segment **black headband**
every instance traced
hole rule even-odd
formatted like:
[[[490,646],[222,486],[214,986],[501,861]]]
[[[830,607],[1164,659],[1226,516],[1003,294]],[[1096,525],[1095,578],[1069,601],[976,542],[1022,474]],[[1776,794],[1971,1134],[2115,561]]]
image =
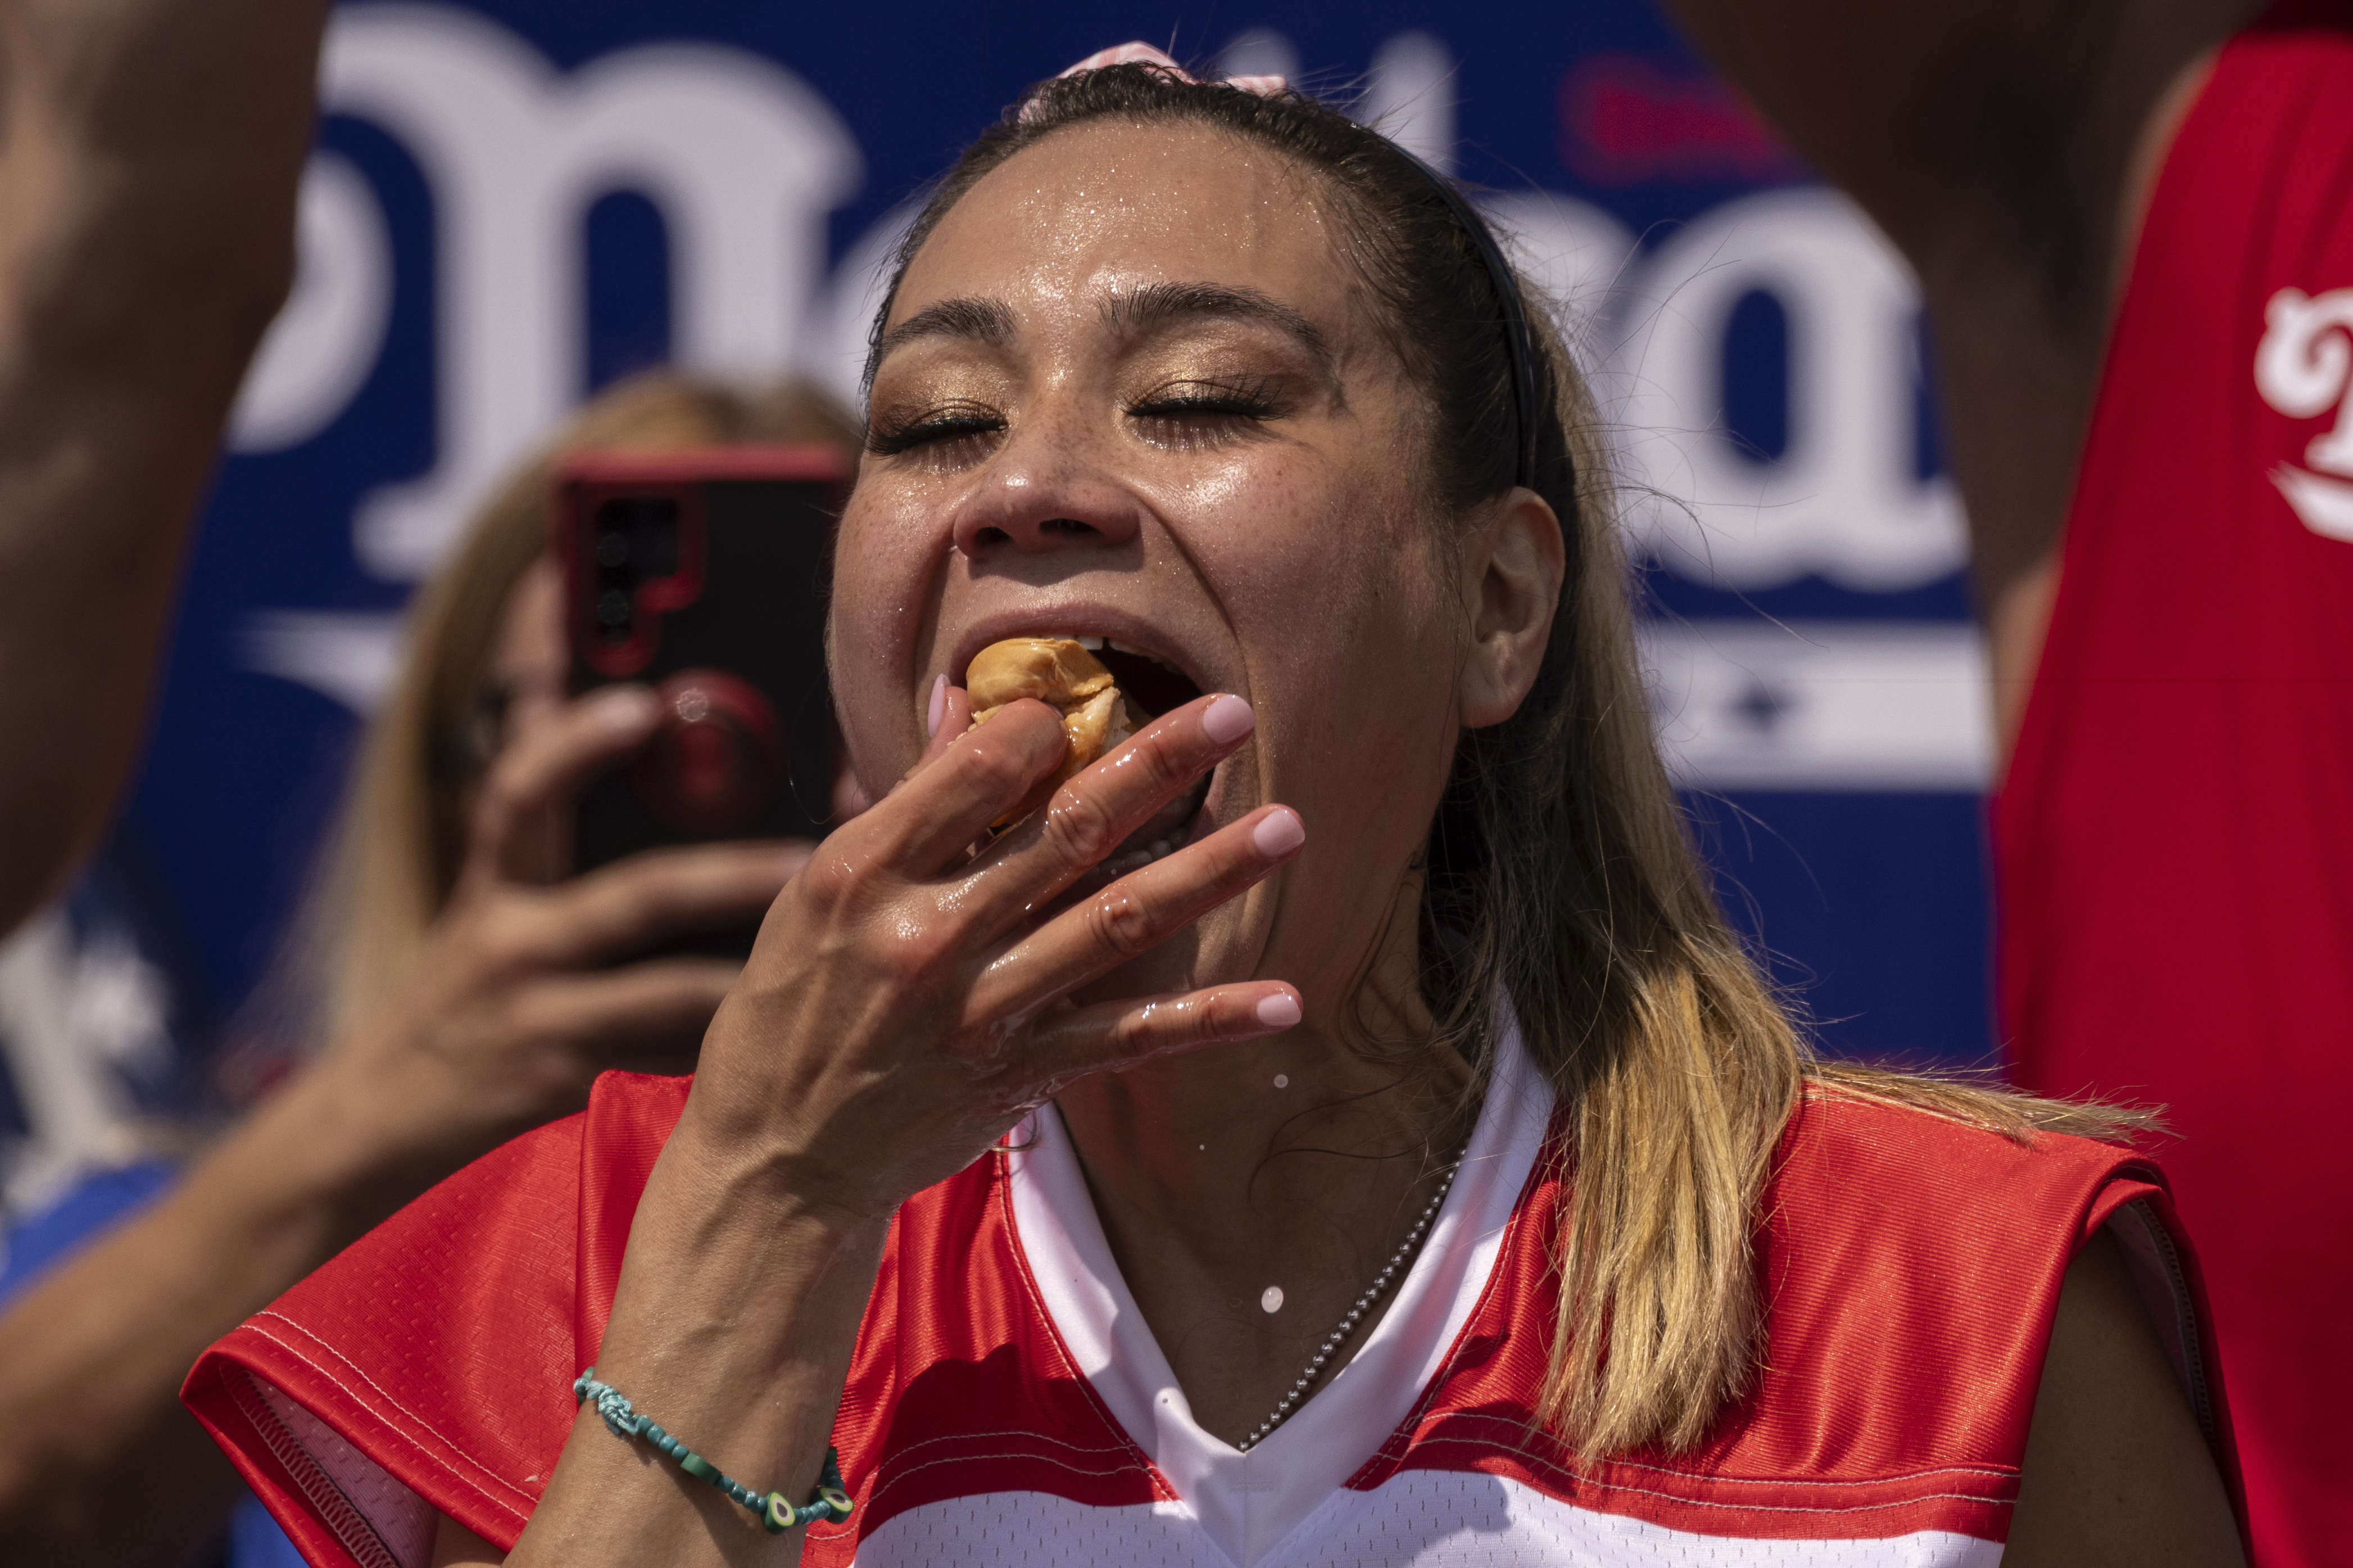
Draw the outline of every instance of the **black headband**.
[[[1535,489],[1541,405],[1537,375],[1538,356],[1517,280],[1488,224],[1466,200],[1452,181],[1401,146],[1398,150],[1431,182],[1477,252],[1503,310],[1505,347],[1511,374],[1514,424],[1515,484]]]

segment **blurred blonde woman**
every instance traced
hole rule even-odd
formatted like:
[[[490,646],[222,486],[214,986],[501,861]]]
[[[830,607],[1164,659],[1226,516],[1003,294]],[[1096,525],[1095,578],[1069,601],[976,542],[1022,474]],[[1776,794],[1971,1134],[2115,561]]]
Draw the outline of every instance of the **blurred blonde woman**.
[[[327,885],[324,1001],[333,1038],[380,1013],[392,1000],[459,883],[482,782],[501,746],[563,705],[565,659],[559,617],[561,589],[548,554],[554,464],[566,452],[644,450],[750,443],[805,443],[833,447],[854,469],[860,439],[852,425],[822,394],[793,383],[754,395],[691,378],[660,374],[624,382],[585,407],[549,448],[514,473],[479,514],[459,553],[416,603],[410,658],[366,738]]]
[[[152,1564],[185,1561],[219,1532],[240,1492],[236,1474],[175,1401],[179,1382],[205,1345],[432,1184],[509,1136],[578,1108],[597,1072],[620,1064],[682,1070],[737,966],[708,958],[612,963],[676,931],[754,917],[807,855],[805,846],[744,844],[655,852],[567,880],[568,802],[580,785],[649,738],[656,708],[641,688],[611,688],[576,702],[566,696],[559,580],[547,557],[554,463],[565,453],[788,441],[825,443],[854,457],[855,433],[818,395],[791,386],[756,395],[663,374],[621,384],[589,405],[487,502],[454,560],[416,602],[410,650],[396,688],[367,735],[323,887],[295,939],[317,963],[315,1039],[332,1042],[224,1139],[163,1201],[30,1290],[0,1323],[0,1382],[10,1408],[72,1416],[11,1423],[0,1439],[0,1508],[40,1517],[63,1562]]]

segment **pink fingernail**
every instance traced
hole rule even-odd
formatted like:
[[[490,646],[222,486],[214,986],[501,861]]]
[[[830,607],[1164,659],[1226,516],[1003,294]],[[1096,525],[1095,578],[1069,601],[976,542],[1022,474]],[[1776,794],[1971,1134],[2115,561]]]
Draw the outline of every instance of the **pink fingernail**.
[[[1258,1022],[1271,1029],[1282,1029],[1296,1026],[1302,1018],[1302,1009],[1296,997],[1287,993],[1269,996],[1260,1002],[1255,1010]]]
[[[1261,820],[1251,833],[1252,844],[1262,856],[1272,858],[1286,855],[1302,844],[1304,838],[1303,824],[1296,814],[1286,808],[1279,808]]]
[[[1201,721],[1205,731],[1213,742],[1221,745],[1230,743],[1249,734],[1254,727],[1255,718],[1250,704],[1239,696],[1224,695],[1219,697],[1204,710]]]
[[[927,721],[927,737],[934,737],[944,717],[946,702],[945,695],[947,681],[946,674],[943,673],[936,677],[929,700]]]

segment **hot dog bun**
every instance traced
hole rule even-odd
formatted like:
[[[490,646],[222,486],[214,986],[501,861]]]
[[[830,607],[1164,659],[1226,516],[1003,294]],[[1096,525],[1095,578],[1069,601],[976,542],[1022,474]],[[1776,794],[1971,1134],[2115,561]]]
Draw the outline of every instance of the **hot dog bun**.
[[[1063,783],[1131,735],[1134,723],[1111,674],[1088,649],[1073,639],[1017,637],[992,644],[975,656],[967,668],[965,684],[977,726],[1011,701],[1028,699],[1041,700],[1062,713],[1067,750],[1062,764],[992,826],[1001,829],[1021,820],[1041,807]]]

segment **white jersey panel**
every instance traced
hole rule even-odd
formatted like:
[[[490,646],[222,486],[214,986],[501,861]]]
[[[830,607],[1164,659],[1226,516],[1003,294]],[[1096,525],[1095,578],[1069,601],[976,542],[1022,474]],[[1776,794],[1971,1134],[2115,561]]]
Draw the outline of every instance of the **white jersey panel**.
[[[1145,1452],[1216,1546],[1213,1561],[1254,1568],[1328,1501],[1408,1416],[1439,1373],[1492,1275],[1517,1203],[1541,1154],[1554,1101],[1550,1086],[1525,1056],[1516,1026],[1507,1023],[1498,1041],[1488,1092],[1452,1186],[1427,1239],[1384,1314],[1354,1354],[1286,1422],[1248,1453],[1201,1429],[1113,1261],[1067,1131],[1051,1107],[1032,1119],[1016,1138],[1008,1174],[1017,1234],[1047,1311],[1079,1366],[1116,1420]]]
[[[1766,1540],[1697,1534],[1578,1508],[1508,1479],[1477,1473],[1408,1469],[1376,1489],[1338,1495],[1264,1561],[1270,1568],[1998,1568],[2001,1545],[1951,1532],[1922,1531],[1879,1539]],[[965,1564],[1028,1568],[1234,1568],[1183,1503],[1099,1509],[1041,1493],[1008,1493],[947,1500],[895,1514],[864,1540],[855,1562],[862,1568],[956,1568]]]

